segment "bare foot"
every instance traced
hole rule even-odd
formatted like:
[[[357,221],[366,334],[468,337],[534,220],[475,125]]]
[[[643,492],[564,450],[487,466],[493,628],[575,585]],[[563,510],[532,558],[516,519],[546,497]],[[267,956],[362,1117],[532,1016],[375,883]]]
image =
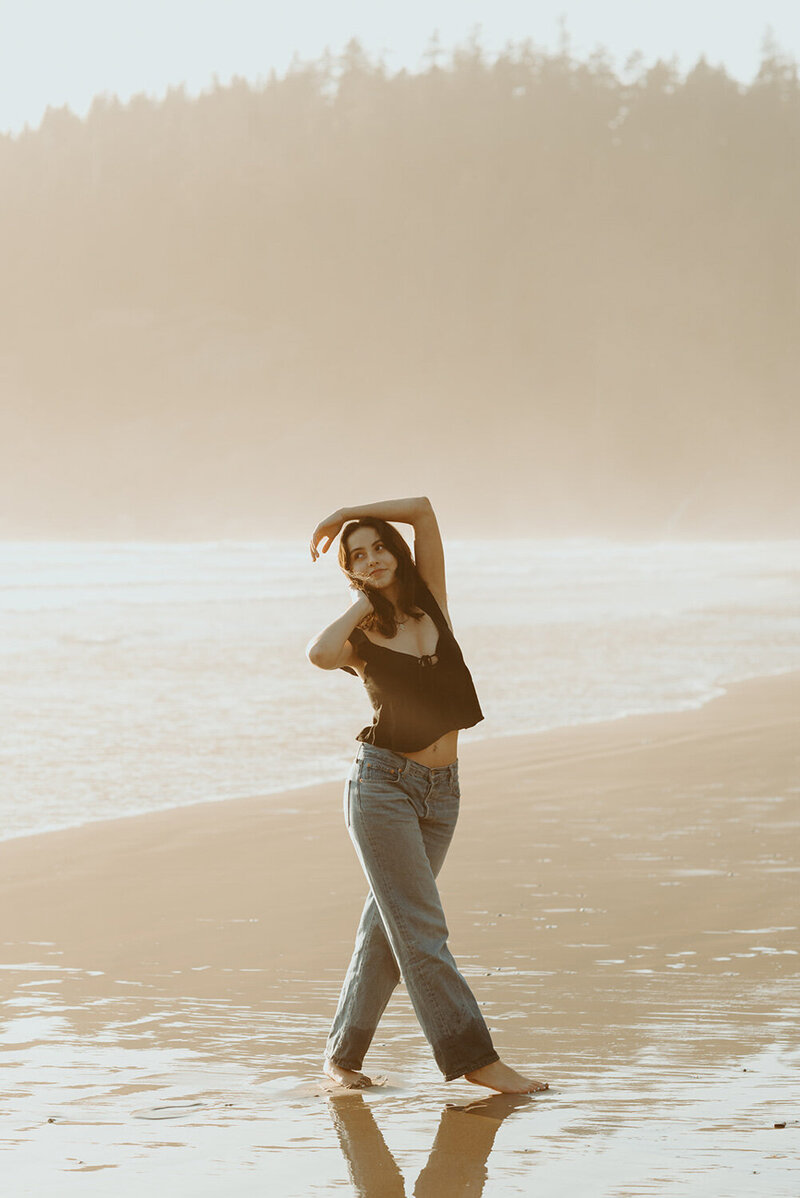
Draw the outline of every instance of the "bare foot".
[[[338,1084],[349,1089],[364,1089],[372,1086],[372,1080],[366,1075],[361,1072],[348,1070],[343,1068],[326,1058],[323,1067],[325,1074]]]
[[[505,1064],[501,1061],[497,1061],[465,1075],[465,1079],[475,1084],[484,1086],[502,1093],[515,1094],[532,1093],[549,1089],[549,1083],[526,1078]]]

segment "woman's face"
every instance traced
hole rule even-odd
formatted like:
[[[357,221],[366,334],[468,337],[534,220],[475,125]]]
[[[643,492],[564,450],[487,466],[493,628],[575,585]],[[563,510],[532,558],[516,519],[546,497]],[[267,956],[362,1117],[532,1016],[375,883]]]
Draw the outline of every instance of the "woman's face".
[[[398,563],[396,558],[385,545],[376,529],[365,527],[355,530],[348,539],[350,573],[369,580],[370,587],[384,588],[392,583],[396,574]]]

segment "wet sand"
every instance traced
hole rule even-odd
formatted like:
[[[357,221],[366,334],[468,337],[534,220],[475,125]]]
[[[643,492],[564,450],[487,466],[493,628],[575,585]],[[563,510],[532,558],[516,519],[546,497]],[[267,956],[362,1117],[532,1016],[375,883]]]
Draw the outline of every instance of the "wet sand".
[[[378,1198],[531,1195],[797,1195],[800,1191],[800,936],[800,673],[738,683],[699,710],[646,716],[462,746],[462,818],[440,881],[455,956],[475,990],[503,1059],[550,1080],[551,1091],[528,1098],[485,1097],[466,1081],[443,1083],[401,988],[391,1002],[365,1067],[385,1080],[365,1095],[329,1092],[317,1068],[366,889],[342,822],[340,783],[103,823],[0,843],[0,997],[3,1003],[0,1145],[5,1191],[11,1195],[138,1195],[157,1180],[192,1194],[289,1198],[341,1193]]]

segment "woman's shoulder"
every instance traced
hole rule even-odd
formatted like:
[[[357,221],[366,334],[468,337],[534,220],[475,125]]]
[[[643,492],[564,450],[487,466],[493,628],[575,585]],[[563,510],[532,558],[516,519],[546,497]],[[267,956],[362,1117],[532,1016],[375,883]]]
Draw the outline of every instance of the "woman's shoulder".
[[[357,676],[362,676],[363,663],[368,659],[372,643],[360,627],[356,626],[349,636],[346,643],[351,648],[349,664],[341,664],[338,668]]]

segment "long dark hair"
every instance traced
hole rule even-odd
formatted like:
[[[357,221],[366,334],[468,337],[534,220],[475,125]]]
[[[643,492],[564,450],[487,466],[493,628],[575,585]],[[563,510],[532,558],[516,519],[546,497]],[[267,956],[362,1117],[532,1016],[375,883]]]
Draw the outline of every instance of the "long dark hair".
[[[348,523],[341,533],[338,551],[339,565],[354,587],[365,592],[375,609],[361,620],[359,626],[367,630],[376,629],[384,638],[391,639],[397,634],[397,627],[394,605],[380,590],[368,584],[365,579],[352,573],[350,566],[350,554],[348,542],[350,535],[360,528],[369,528],[374,530],[397,561],[398,605],[415,620],[421,619],[425,612],[415,610],[418,588],[422,583],[409,547],[406,541],[394,526],[379,518],[366,518]]]

